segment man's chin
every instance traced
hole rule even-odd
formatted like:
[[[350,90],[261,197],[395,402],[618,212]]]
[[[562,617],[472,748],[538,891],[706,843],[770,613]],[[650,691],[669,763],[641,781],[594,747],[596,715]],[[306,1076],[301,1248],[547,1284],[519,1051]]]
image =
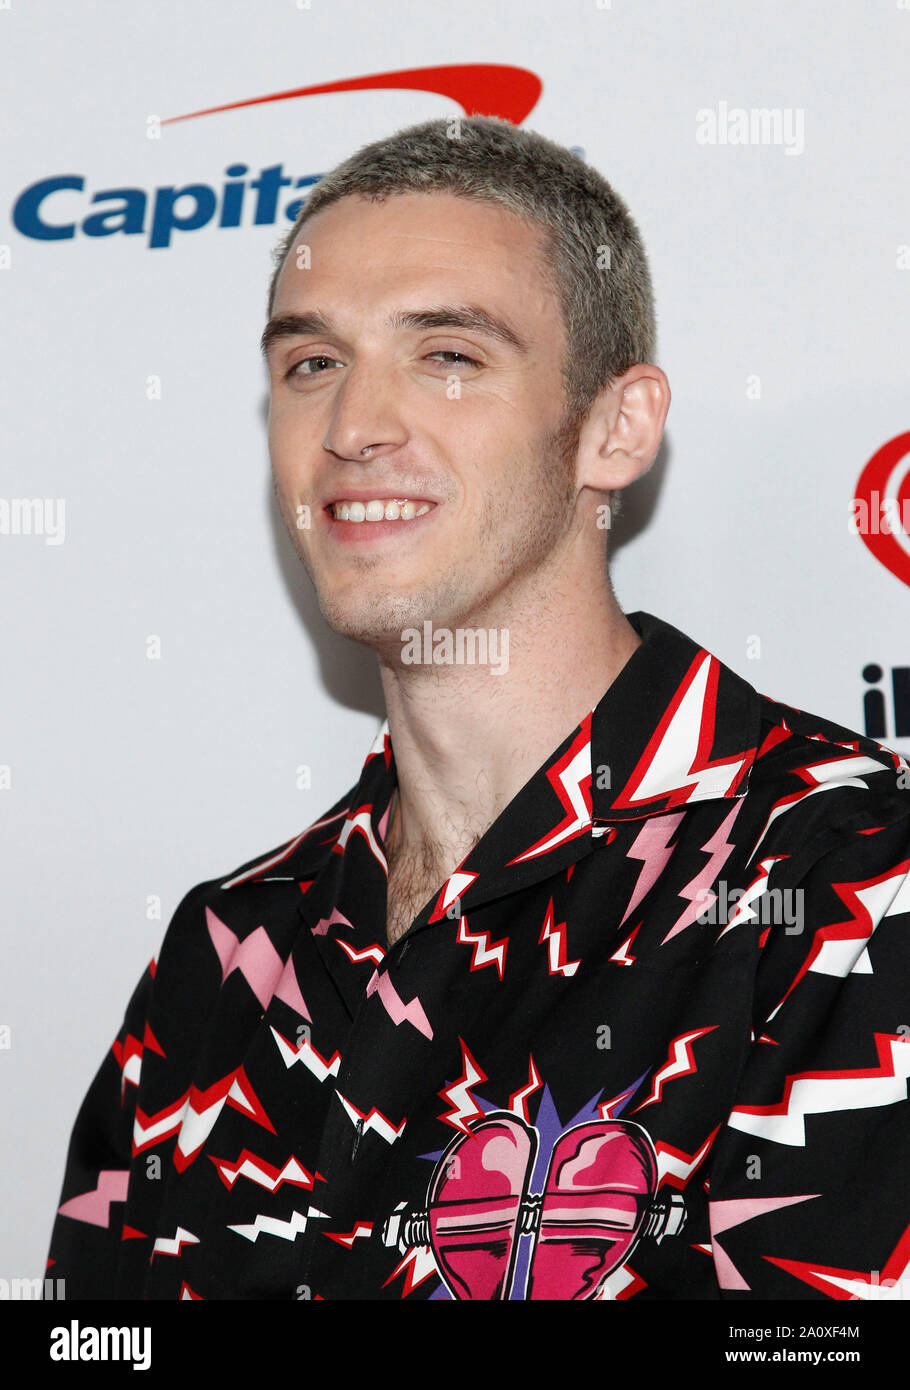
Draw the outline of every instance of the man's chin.
[[[319,606],[325,621],[338,634],[353,641],[372,647],[385,656],[394,657],[402,648],[404,629],[416,627],[422,629],[422,624],[428,615],[427,607],[416,604],[401,594],[344,602],[319,594]]]

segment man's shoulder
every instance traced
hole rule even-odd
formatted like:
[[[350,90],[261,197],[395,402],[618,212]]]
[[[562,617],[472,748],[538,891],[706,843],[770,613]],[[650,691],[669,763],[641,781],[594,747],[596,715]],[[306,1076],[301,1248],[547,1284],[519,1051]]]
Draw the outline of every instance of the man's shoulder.
[[[254,892],[261,884],[273,882],[301,882],[314,877],[326,863],[338,838],[357,789],[356,784],[315,820],[294,836],[260,852],[226,872],[196,883],[187,891],[175,910],[171,927],[190,916],[203,915],[206,908],[228,900],[236,903],[246,890]]]
[[[790,766],[821,767],[839,762],[841,770],[850,770],[857,775],[871,775],[879,771],[910,772],[910,765],[906,756],[851,727],[756,691],[760,712],[760,736],[755,761],[762,761],[767,772]]]
[[[777,821],[780,833],[793,834],[798,824],[800,840],[825,827],[863,834],[902,822],[910,824],[910,763],[905,755],[846,725],[757,692],[760,716],[758,738],[747,790],[752,801],[763,803],[769,815],[768,832]]]
[[[312,876],[328,859],[343,827],[346,816],[353,804],[357,789],[356,783],[344,793],[337,801],[302,830],[279,844],[264,850],[211,882],[223,890],[236,890],[247,884],[284,879],[295,880]]]

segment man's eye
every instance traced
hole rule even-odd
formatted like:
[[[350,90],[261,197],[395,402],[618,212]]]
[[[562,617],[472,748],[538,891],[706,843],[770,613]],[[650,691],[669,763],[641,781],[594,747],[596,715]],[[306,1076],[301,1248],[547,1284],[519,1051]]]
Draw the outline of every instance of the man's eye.
[[[333,365],[342,365],[336,360],[325,354],[321,354],[308,358],[302,359],[291,368],[287,374],[288,378],[296,375],[303,376],[320,374]]]
[[[467,365],[473,367],[479,367],[483,364],[463,353],[456,351],[441,350],[430,355],[431,358],[444,358],[452,360],[452,365]]]

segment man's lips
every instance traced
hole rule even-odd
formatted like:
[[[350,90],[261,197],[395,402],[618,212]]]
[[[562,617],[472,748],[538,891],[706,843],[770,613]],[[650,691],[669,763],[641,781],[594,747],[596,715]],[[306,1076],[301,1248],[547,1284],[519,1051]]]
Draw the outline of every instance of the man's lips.
[[[416,506],[426,508],[420,514],[371,520],[364,516],[360,520],[344,519],[334,514],[334,502],[327,503],[322,511],[330,535],[340,542],[361,543],[376,542],[422,528],[439,509],[438,504],[431,499],[421,499],[409,496],[402,492],[386,495],[380,492],[367,493],[363,490],[355,490],[354,494],[341,495],[337,500],[341,502],[362,502],[364,506],[370,501],[400,501],[407,498],[410,512]]]

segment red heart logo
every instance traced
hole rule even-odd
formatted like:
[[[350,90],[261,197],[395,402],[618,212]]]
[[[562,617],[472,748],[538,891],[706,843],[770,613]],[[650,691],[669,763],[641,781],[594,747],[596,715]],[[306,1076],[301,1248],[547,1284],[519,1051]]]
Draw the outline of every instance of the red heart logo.
[[[910,516],[910,469],[904,469],[901,479],[899,466],[910,450],[910,431],[889,441],[870,458],[858,479],[854,504],[854,522],[863,541],[875,557],[897,578],[910,587],[910,550],[906,549],[894,533],[895,528],[910,542],[907,526],[902,526],[898,518]],[[889,506],[883,514],[882,505],[887,499]]]

